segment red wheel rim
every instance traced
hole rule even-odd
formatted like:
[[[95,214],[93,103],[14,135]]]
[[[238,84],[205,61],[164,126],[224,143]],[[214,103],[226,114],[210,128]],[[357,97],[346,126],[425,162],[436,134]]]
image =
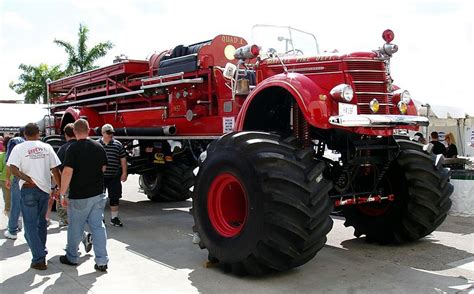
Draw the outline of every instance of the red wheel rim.
[[[219,174],[213,181],[208,192],[208,212],[210,221],[215,230],[222,236],[227,237],[233,237],[239,234],[244,226],[246,221],[248,209],[248,202],[246,193],[239,179],[229,173]]]
[[[391,205],[391,203],[387,203],[382,207],[373,207],[374,204],[360,205],[357,206],[357,209],[366,215],[371,216],[378,216],[385,215],[388,211]],[[368,206],[371,205],[373,206]]]

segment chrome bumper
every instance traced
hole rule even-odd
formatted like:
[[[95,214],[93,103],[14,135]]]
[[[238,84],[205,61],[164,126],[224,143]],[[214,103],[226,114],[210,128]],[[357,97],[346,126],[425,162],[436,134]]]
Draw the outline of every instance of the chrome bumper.
[[[427,117],[420,116],[406,115],[340,115],[338,116],[331,116],[329,119],[329,123],[333,125],[347,127],[382,127],[405,126],[429,126],[429,121]]]

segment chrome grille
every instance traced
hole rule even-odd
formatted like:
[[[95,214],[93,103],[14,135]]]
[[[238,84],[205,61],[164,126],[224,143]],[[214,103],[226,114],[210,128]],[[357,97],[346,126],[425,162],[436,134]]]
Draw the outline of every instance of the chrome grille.
[[[387,88],[388,81],[384,62],[382,61],[368,60],[350,60],[346,61],[346,71],[352,80],[354,86],[355,98],[357,99],[358,107],[358,114],[372,114],[369,107],[369,103],[375,98],[380,104],[380,108],[378,114],[390,114],[391,100]]]

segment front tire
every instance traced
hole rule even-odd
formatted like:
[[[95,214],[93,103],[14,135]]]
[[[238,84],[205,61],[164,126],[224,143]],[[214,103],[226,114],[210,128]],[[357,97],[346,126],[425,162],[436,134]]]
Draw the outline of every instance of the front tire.
[[[451,206],[451,201],[449,197],[453,191],[453,187],[449,182],[449,170],[442,167],[443,159],[424,151],[422,145],[406,140],[396,140],[400,147],[400,154],[392,163],[384,179],[384,189],[386,194],[393,193],[395,197],[394,202],[388,203],[381,207],[380,204],[366,204],[358,206],[347,207],[342,210],[346,219],[345,226],[353,226],[355,230],[354,235],[358,237],[366,235],[367,240],[383,244],[390,243],[402,243],[417,240],[424,237],[432,232],[444,221]]]
[[[275,135],[257,132],[241,132],[226,135],[211,144],[208,149],[204,161],[200,164],[193,195],[193,214],[195,222],[194,231],[200,235],[200,248],[208,248],[210,260],[220,262],[226,270],[239,274],[261,275],[273,271],[284,271],[301,265],[311,260],[326,242],[326,236],[332,227],[332,220],[329,215],[333,207],[327,194],[332,187],[331,182],[322,177],[326,164],[314,159],[314,151],[310,148],[301,150],[285,142]]]

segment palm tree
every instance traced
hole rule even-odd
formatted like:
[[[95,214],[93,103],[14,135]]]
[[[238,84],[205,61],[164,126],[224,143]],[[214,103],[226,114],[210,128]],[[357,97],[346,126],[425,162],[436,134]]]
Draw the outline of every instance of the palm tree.
[[[35,66],[20,64],[19,69],[23,70],[23,73],[19,77],[20,82],[16,83],[10,81],[9,87],[18,94],[25,94],[24,102],[30,104],[39,103],[41,102],[45,104],[48,103],[47,98],[48,98],[46,81],[49,79],[54,80],[58,79],[64,76],[64,74],[60,69],[60,65],[48,66],[47,64],[41,63],[38,67]]]
[[[68,55],[68,59],[66,71],[67,74],[72,74],[81,72],[92,69],[97,68],[97,66],[94,66],[94,62],[98,59],[106,55],[108,50],[113,49],[113,44],[109,41],[97,44],[89,50],[88,50],[86,42],[87,42],[89,29],[84,24],[80,24],[79,28],[78,37],[78,42],[75,48],[70,42],[55,39],[54,41],[58,46],[63,47]]]

